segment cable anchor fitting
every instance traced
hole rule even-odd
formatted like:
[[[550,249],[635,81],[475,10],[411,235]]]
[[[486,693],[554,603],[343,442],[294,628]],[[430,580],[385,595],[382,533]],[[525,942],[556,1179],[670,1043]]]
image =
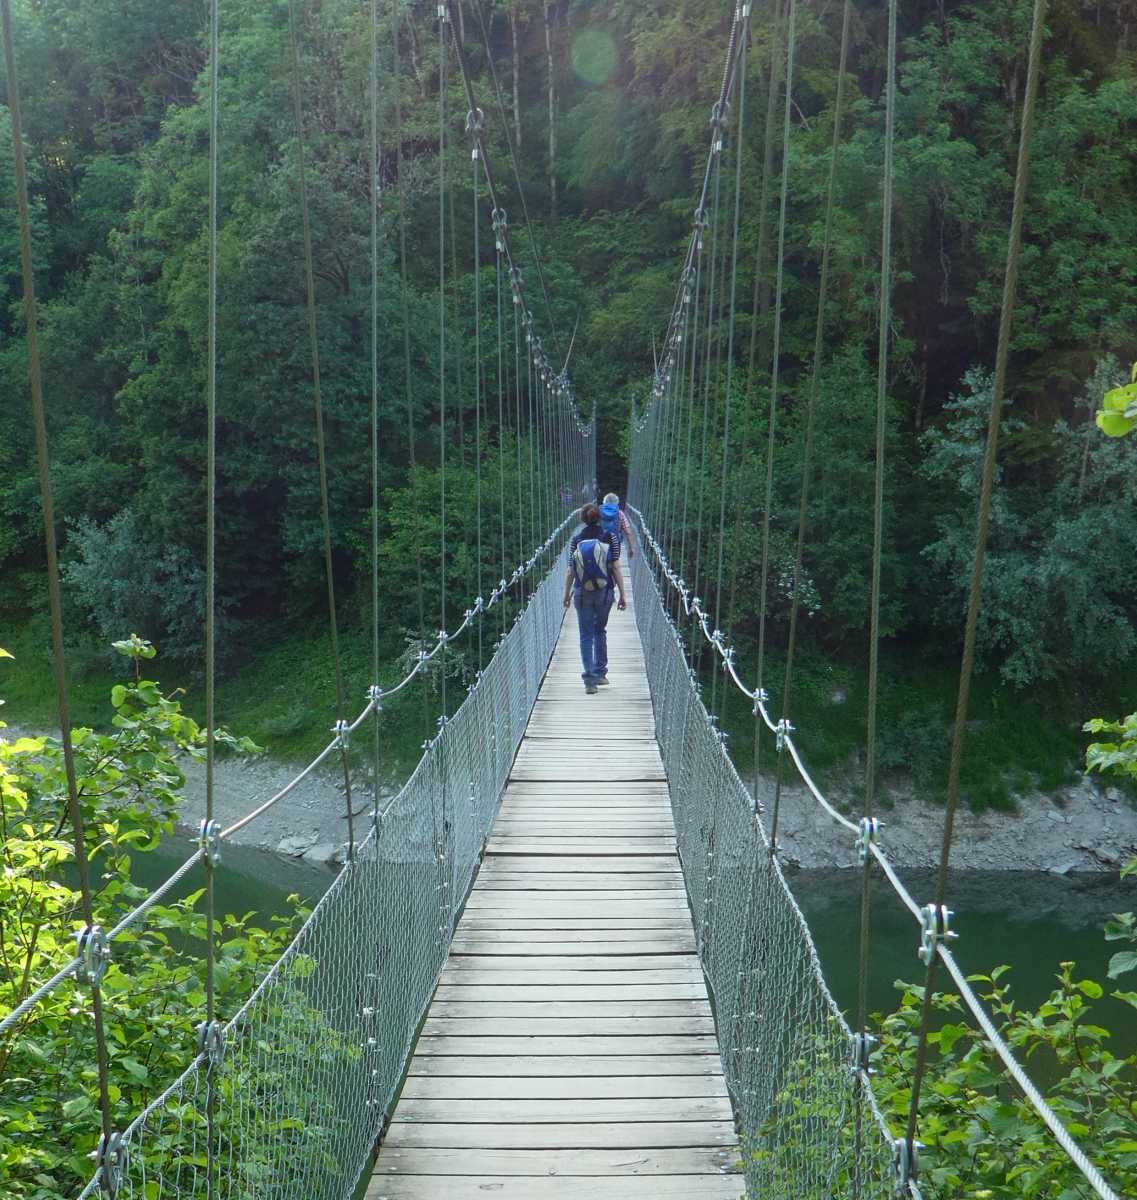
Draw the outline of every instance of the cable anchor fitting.
[[[100,983],[111,961],[111,951],[109,942],[103,929],[97,925],[88,927],[78,932],[76,937],[79,962],[75,974],[77,981],[94,987]]]
[[[880,824],[876,817],[863,817],[859,823],[859,832],[855,844],[859,859],[862,865],[866,862],[871,851],[869,847],[876,842]]]
[[[923,1148],[923,1144],[917,1141],[909,1141],[905,1138],[895,1140],[893,1147],[892,1165],[893,1185],[893,1196],[898,1197],[908,1197],[910,1193],[910,1185],[919,1178],[919,1151]]]
[[[377,715],[382,711],[382,706],[383,690],[380,685],[374,684],[368,687],[367,692],[367,698]]]
[[[350,729],[349,724],[344,718],[336,721],[331,730],[335,738],[335,747],[343,751],[348,751],[350,744]]]
[[[789,735],[795,731],[795,727],[791,723],[788,718],[782,718],[778,723],[775,729],[776,737],[776,748],[778,753],[782,753],[785,749]]]
[[[217,1020],[201,1022],[196,1028],[198,1054],[203,1057],[204,1063],[211,1071],[222,1065],[225,1051],[224,1033],[223,1028]]]
[[[769,702],[769,691],[763,687],[758,687],[752,692],[753,708],[753,715],[757,717],[760,713],[761,706]]]
[[[868,1077],[876,1074],[875,1069],[871,1067],[871,1055],[879,1043],[879,1039],[867,1033],[857,1032],[853,1038],[853,1062],[851,1070],[853,1074],[862,1074]]]
[[[495,245],[497,253],[505,253],[505,239],[508,228],[508,222],[506,210],[499,208],[494,208],[491,214],[492,224],[495,236]]]
[[[96,1166],[99,1174],[99,1187],[103,1194],[113,1197],[117,1194],[121,1184],[126,1158],[126,1149],[121,1132],[111,1132],[109,1137],[105,1134],[100,1135],[95,1155]]]
[[[943,905],[927,904],[921,910],[921,944],[917,955],[928,967],[936,956],[938,946],[942,943],[959,937],[950,927],[950,921],[954,913]]]
[[[221,862],[221,828],[218,821],[211,819],[205,819],[200,823],[198,841],[206,860],[212,867],[216,867]]]
[[[446,23],[449,19],[447,5],[444,3],[438,3],[437,8],[437,14],[439,22]]]

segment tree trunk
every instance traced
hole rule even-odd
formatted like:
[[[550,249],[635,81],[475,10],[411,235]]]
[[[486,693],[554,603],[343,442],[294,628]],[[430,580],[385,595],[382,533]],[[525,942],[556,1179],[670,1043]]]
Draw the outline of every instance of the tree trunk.
[[[520,149],[522,142],[522,133],[519,88],[519,77],[518,16],[516,7],[510,6],[509,14],[512,48],[512,93],[514,132],[516,147]]]
[[[555,15],[555,5],[545,2],[544,9],[547,67],[548,115],[548,178],[550,198],[550,217],[555,222],[557,218],[556,138],[556,103],[555,80],[552,34],[552,22]]]

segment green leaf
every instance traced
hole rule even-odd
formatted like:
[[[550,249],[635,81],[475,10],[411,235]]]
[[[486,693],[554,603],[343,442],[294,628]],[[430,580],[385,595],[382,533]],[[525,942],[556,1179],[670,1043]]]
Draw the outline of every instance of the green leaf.
[[[0,658],[4,658],[13,659],[14,657],[11,653],[0,647]]]
[[[1099,411],[1096,416],[1096,422],[1100,430],[1110,437],[1118,438],[1127,435],[1133,428],[1137,427],[1137,420],[1129,418],[1120,413],[1105,411]]]
[[[1108,975],[1110,979],[1116,979],[1130,971],[1137,970],[1137,951],[1121,951],[1111,957],[1108,968]]]
[[[1129,406],[1137,401],[1137,382],[1109,390],[1103,398],[1103,409],[1110,412],[1125,413]]]
[[[126,697],[126,686],[119,684],[113,687],[111,693],[111,702],[113,707],[118,708],[122,706]]]
[[[1078,990],[1091,999],[1100,999],[1104,993],[1104,990],[1100,984],[1093,980],[1086,979],[1079,981],[1076,985]]]

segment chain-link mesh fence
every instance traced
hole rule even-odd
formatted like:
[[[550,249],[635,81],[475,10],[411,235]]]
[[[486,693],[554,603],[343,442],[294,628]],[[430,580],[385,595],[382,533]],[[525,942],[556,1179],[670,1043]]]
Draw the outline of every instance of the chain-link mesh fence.
[[[664,609],[649,560],[650,545],[641,538],[647,552],[633,559],[636,611],[655,708],[657,732],[671,790],[678,845],[704,970],[712,993],[723,1064],[741,1136],[748,1193],[763,1200],[830,1200],[836,1196],[883,1197],[891,1194],[892,1143],[874,1105],[863,1074],[854,1069],[853,1036],[826,985],[812,940],[744,786],[700,697],[677,630]]]
[[[185,1072],[126,1129],[111,1178],[93,1177],[82,1196],[108,1189],[129,1200],[286,1200],[341,1200],[352,1195],[396,1096],[404,1068],[449,948],[452,931],[470,888],[513,760],[562,621],[559,558],[453,716],[444,722],[405,787],[372,818],[373,827],[314,910],[290,947],[223,1031],[223,1048],[207,1043]]]

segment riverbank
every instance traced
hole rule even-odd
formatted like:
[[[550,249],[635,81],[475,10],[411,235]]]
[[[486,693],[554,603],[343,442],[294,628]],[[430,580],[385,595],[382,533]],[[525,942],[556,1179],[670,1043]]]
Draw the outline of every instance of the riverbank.
[[[1053,795],[1031,794],[1019,798],[1017,812],[974,811],[964,806],[956,814],[951,863],[960,869],[1044,871],[1059,875],[1119,869],[1128,859],[1137,855],[1137,809],[1120,790],[1087,777]],[[784,787],[780,803],[778,838],[786,863],[806,869],[854,867],[859,863],[852,835],[832,819],[802,786]],[[878,810],[879,842],[896,865],[911,868],[931,868],[939,862],[945,808],[908,795]],[[763,778],[760,793],[769,826],[773,803],[773,785]],[[861,807],[861,797],[829,795],[830,801],[846,800],[852,820]]]
[[[973,870],[1041,871],[1059,875],[1115,871],[1137,852],[1137,808],[1119,788],[1086,777],[1052,795],[1034,794],[1020,797],[1017,812],[972,811],[964,805],[957,814],[951,862],[954,867]],[[343,861],[348,832],[342,773],[332,767],[314,770],[265,814],[232,836],[233,844],[267,850],[314,865],[333,866]],[[851,835],[825,812],[802,786],[785,786],[780,802],[778,839],[787,865],[804,869],[851,868],[859,863]],[[907,794],[891,780],[892,805],[879,809],[880,842],[896,865],[916,870],[938,864],[944,808]],[[253,759],[219,758],[215,765],[214,811],[224,828],[278,793],[302,767],[264,755]],[[183,760],[186,783],[178,822],[184,831],[195,835],[205,812],[205,767],[195,760]],[[367,828],[370,796],[361,792],[352,795],[357,837]],[[773,782],[763,777],[759,792],[769,828],[773,803]],[[850,815],[860,810],[861,798],[832,791],[830,800],[846,804]],[[9,737],[27,732],[9,728]]]

